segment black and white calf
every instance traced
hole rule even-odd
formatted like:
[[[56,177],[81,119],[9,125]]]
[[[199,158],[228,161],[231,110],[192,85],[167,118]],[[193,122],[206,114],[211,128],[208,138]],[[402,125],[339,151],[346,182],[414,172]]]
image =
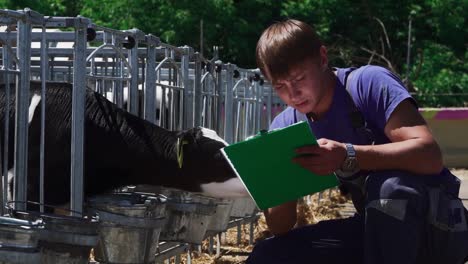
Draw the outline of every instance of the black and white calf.
[[[218,197],[234,197],[247,195],[243,186],[221,154],[220,149],[227,145],[214,131],[199,127],[183,131],[169,131],[137,117],[121,109],[96,92],[87,88],[86,95],[85,117],[84,170],[84,186],[85,196],[106,192],[123,186],[141,184],[166,186]],[[45,153],[45,181],[45,203],[58,205],[68,203],[70,194],[70,170],[72,85],[67,83],[52,83],[47,83],[46,96]],[[28,171],[28,200],[39,201],[39,164],[41,97],[40,82],[31,82],[29,114]],[[9,102],[10,116],[9,169],[13,168],[14,93]],[[4,133],[5,90],[3,86],[0,90],[0,132]],[[10,181],[15,178],[9,173]],[[5,153],[0,148],[0,153]]]

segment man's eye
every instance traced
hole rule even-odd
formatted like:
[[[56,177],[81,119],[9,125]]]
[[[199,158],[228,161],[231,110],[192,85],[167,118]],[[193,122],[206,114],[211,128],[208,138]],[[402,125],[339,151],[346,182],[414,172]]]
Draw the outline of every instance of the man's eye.
[[[274,90],[281,90],[285,87],[282,85],[277,86],[279,85],[277,85],[273,87],[276,89]]]
[[[295,79],[296,82],[301,81],[304,79],[304,75],[302,75],[298,77]]]

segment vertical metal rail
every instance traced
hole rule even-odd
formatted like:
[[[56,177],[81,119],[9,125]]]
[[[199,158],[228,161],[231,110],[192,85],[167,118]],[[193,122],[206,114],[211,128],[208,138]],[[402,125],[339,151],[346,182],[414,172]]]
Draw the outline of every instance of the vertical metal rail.
[[[267,93],[267,104],[266,108],[267,114],[266,112],[267,118],[267,125],[269,126],[271,124],[272,120],[272,114],[273,116],[272,109],[272,96],[273,90],[271,86],[269,86]]]
[[[250,101],[252,97],[252,85],[250,81],[245,81],[244,82],[244,109],[245,113],[243,117],[244,119],[244,127],[242,140],[248,137],[248,132],[249,132],[252,120],[252,113],[251,108],[252,102]],[[245,77],[248,80],[247,74]]]
[[[182,47],[184,52],[181,59],[181,68],[184,90],[183,88],[184,105],[184,109],[185,115],[184,120],[184,124],[183,128],[185,129],[193,126],[194,115],[193,106],[192,101],[193,103],[193,90],[189,76],[189,66],[190,60],[192,53],[192,48],[187,46]]]
[[[226,79],[227,85],[226,83],[225,102],[225,113],[224,124],[225,140],[230,144],[234,143],[233,142],[233,92],[234,82],[233,78],[234,70],[235,65],[230,64],[226,64]]]
[[[29,11],[25,10],[24,20],[18,20],[18,34],[17,38],[20,78],[16,85],[16,103],[15,132],[15,154],[14,171],[15,179],[14,183],[15,187],[14,192],[14,200],[20,202],[14,205],[17,210],[26,210],[26,204],[21,202],[27,202],[27,172],[28,148],[27,144],[28,140],[28,110],[29,100],[30,78],[31,39],[31,24],[29,20]]]
[[[10,124],[9,120],[10,110],[9,106],[10,100],[10,91],[11,93],[10,84],[10,75],[11,71],[10,66],[10,56],[8,48],[10,47],[10,39],[7,35],[6,41],[6,45],[4,45],[2,49],[3,55],[3,66],[5,70],[4,74],[5,86],[5,98],[6,106],[4,110],[4,117],[5,115],[4,124],[4,138],[3,145],[4,147],[2,165],[3,184],[2,189],[3,190],[2,195],[1,213],[3,214],[4,206],[7,201],[8,195],[8,182],[9,148],[9,134]],[[7,33],[9,36],[10,32],[8,29]],[[17,75],[15,75],[14,79],[17,79]]]
[[[264,86],[259,82],[258,86],[259,90],[259,94],[258,95],[260,99],[259,107],[258,112],[259,110],[259,129],[266,129],[269,127],[265,127],[262,121],[264,117],[265,113],[264,110],[266,106],[266,101],[264,95]]]
[[[45,150],[45,122],[46,100],[46,83],[47,79],[48,60],[46,36],[46,30],[44,24],[42,27],[41,50],[41,78],[40,76],[41,82],[41,120],[40,143],[40,159],[39,170],[40,182],[39,186],[40,190],[40,195],[39,199],[40,205],[40,211],[44,213],[44,172]]]
[[[70,207],[74,216],[79,216],[83,210],[83,173],[84,169],[83,165],[84,159],[84,112],[86,89],[86,31],[87,25],[91,22],[87,19],[78,17],[74,20],[75,32],[74,61],[73,68],[73,82],[72,105],[72,120],[71,151],[71,188]]]
[[[218,62],[217,63],[219,68],[218,70],[215,66],[216,77],[216,81],[215,92],[217,96],[217,108],[216,119],[215,117],[216,124],[215,128],[218,133],[220,133],[220,137],[224,137],[224,122],[227,120],[224,120],[224,116],[222,116],[222,112],[224,99],[225,97],[223,91],[225,91],[223,84],[224,84],[223,79],[223,74],[222,64]]]
[[[147,51],[146,60],[146,68],[144,90],[144,118],[150,122],[156,123],[156,83],[155,73],[156,63],[156,47],[160,40],[151,34],[146,36]]]
[[[175,108],[174,95],[174,91],[172,87],[166,90],[168,96],[169,122],[167,128],[171,130],[174,130],[176,126],[176,117]],[[174,84],[174,69],[173,69],[171,64],[169,63],[167,70],[167,81],[169,85],[173,86]],[[165,57],[170,59],[170,61],[173,61],[174,57],[173,58],[174,54],[173,52],[170,48],[166,48],[165,53]]]
[[[261,99],[259,95],[259,88],[257,80],[256,82],[255,80],[253,84],[254,98],[254,103],[253,110],[254,114],[253,131],[254,133],[258,131],[259,131],[260,117],[260,111],[259,113]]]
[[[201,84],[201,77],[202,73],[201,68],[201,57],[199,53],[196,53],[195,55],[194,86],[194,105],[195,103],[194,110],[195,117],[194,120],[194,126],[200,126],[201,124],[201,107],[202,103]]]
[[[130,54],[130,58],[131,74],[130,85],[128,93],[129,112],[135,114],[133,115],[138,115],[139,103],[139,97],[138,78],[139,80],[138,72],[139,74],[138,65],[138,49],[139,41],[138,33],[142,31],[135,29],[130,31],[134,32],[133,36],[135,40],[135,46],[131,49]]]
[[[175,68],[175,80],[176,86],[181,87],[183,88],[176,91],[178,101],[177,106],[178,112],[179,110],[178,117],[177,126],[177,130],[182,130],[184,127],[184,121],[185,115],[184,111],[185,99],[183,89],[185,89],[183,81],[181,78],[183,78],[182,75],[181,70],[179,65],[178,68]]]

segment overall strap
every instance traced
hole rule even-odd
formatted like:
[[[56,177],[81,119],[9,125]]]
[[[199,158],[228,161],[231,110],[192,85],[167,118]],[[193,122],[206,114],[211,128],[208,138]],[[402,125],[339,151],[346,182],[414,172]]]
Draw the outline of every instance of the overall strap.
[[[349,109],[348,111],[350,115],[350,118],[353,128],[357,129],[366,127],[366,122],[363,115],[356,105],[352,97],[351,92],[350,83],[351,83],[353,79],[353,75],[355,68],[352,68],[351,71],[347,72],[348,73],[341,72],[341,74],[337,71],[335,71],[336,74],[338,78],[343,84],[346,90],[346,95],[347,93],[346,99],[348,103],[348,107]]]
[[[348,111],[352,126],[355,129],[366,136],[370,142],[370,144],[374,144],[375,140],[373,132],[367,127],[367,123],[362,113],[356,105],[353,99],[351,91],[351,84],[355,76],[355,72],[356,68],[351,68],[351,70],[347,72],[341,71],[336,70],[338,69],[333,69],[337,77],[342,83],[345,88],[346,92],[346,99],[348,103]]]

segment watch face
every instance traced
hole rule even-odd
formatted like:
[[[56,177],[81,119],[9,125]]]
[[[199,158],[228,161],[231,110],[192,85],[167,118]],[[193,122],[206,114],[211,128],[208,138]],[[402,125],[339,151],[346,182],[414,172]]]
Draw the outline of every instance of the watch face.
[[[347,158],[343,167],[344,170],[349,171],[353,171],[355,169],[356,165],[356,161],[354,157],[351,157]]]

